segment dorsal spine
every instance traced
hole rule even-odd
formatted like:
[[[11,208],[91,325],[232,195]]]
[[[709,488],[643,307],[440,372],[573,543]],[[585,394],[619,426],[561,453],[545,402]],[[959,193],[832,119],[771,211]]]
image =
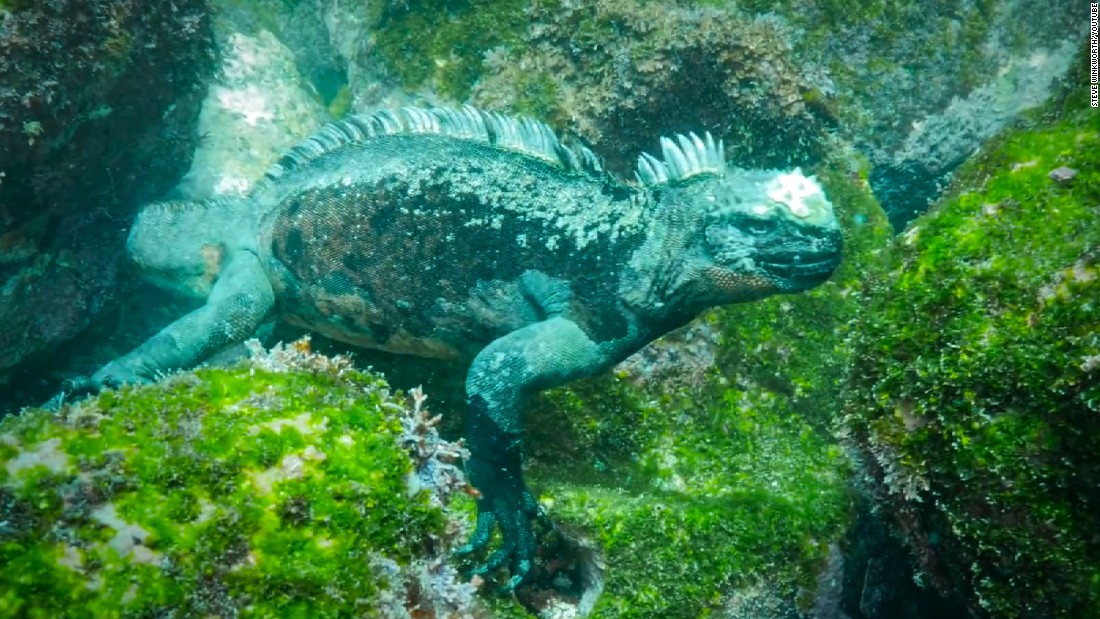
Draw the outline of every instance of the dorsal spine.
[[[329,123],[318,132],[295,146],[266,171],[265,178],[274,180],[326,154],[354,144],[358,144],[380,135],[413,134],[433,134],[480,142],[533,157],[568,170],[603,177],[603,166],[593,152],[582,145],[565,146],[550,127],[536,120],[486,111],[467,105],[461,108],[441,107],[433,108],[405,107],[394,110],[385,110],[365,115],[353,115],[341,120]]]

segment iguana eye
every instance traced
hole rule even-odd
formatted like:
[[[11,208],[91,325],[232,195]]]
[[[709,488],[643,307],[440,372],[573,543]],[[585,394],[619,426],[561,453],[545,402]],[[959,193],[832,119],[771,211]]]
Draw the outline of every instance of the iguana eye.
[[[754,219],[750,219],[743,222],[742,228],[749,233],[753,235],[759,236],[771,233],[775,230],[776,224],[774,220]]]

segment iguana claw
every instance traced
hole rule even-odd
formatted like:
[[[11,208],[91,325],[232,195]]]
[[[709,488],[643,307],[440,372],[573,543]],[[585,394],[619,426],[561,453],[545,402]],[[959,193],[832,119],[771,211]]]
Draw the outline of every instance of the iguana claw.
[[[146,378],[125,367],[116,360],[109,363],[92,376],[80,376],[64,380],[59,392],[42,406],[49,410],[59,410],[62,404],[73,399],[97,393],[104,389],[114,389],[126,384],[142,384],[150,381]]]
[[[65,402],[96,392],[98,389],[93,381],[88,377],[81,376],[64,380],[59,391],[48,400],[41,405],[41,408],[55,412],[59,411]]]
[[[462,556],[482,550],[488,546],[494,526],[499,526],[503,535],[503,545],[489,556],[484,563],[471,570],[473,575],[483,576],[508,563],[510,572],[510,580],[498,591],[503,594],[511,592],[527,577],[533,564],[536,547],[535,538],[530,521],[536,518],[545,525],[550,521],[539,509],[533,495],[524,489],[522,498],[517,502],[502,500],[498,497],[483,497],[478,503],[478,518],[476,527],[468,543],[455,551],[455,555]]]

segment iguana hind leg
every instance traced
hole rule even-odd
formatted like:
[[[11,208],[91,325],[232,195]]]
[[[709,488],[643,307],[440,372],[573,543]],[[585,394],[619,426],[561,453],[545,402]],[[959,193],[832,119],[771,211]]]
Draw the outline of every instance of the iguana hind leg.
[[[535,541],[530,522],[538,513],[537,503],[524,484],[522,470],[521,402],[526,393],[559,385],[593,373],[606,366],[606,352],[569,319],[555,317],[515,331],[492,342],[477,355],[467,375],[467,409],[464,435],[472,454],[467,469],[472,482],[481,494],[478,504],[478,524],[468,543],[458,550],[457,554],[467,554],[486,547],[494,527],[500,527],[504,543],[474,573],[484,574],[506,563],[510,564],[511,576],[503,590],[510,590],[519,584],[531,569],[535,551]]]

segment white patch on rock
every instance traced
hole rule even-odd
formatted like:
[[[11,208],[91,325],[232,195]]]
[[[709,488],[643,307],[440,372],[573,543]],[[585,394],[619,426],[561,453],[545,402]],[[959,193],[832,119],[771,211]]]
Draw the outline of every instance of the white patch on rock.
[[[139,525],[130,523],[122,519],[113,503],[106,503],[93,510],[90,515],[92,519],[115,530],[115,535],[107,544],[122,557],[138,563],[155,564],[160,560],[161,555],[144,545],[150,533]]]
[[[248,431],[250,435],[255,435],[263,428],[269,429],[276,433],[280,433],[284,428],[291,427],[295,429],[304,437],[312,435],[318,432],[324,432],[327,428],[327,418],[323,417],[319,423],[313,423],[311,412],[304,412],[292,418],[278,418],[250,427]]]
[[[267,122],[273,121],[275,116],[266,93],[255,85],[248,85],[239,89],[234,89],[219,85],[212,88],[217,103],[225,110],[239,115],[247,125],[255,126]],[[234,35],[235,38],[243,35]]]
[[[62,554],[57,560],[58,565],[60,565],[76,572],[80,572],[84,566],[83,558],[83,554],[80,549],[74,546],[66,544],[63,548]]]
[[[216,25],[218,38],[224,52],[219,81],[211,86],[199,117],[199,130],[204,140],[196,151],[190,170],[177,188],[186,197],[197,199],[221,195],[243,195],[285,151],[318,128],[328,115],[320,103],[303,85],[307,83],[299,73],[292,52],[267,30],[261,30],[253,35],[235,31],[225,20],[217,20]]]
[[[299,479],[304,475],[305,467],[305,463],[301,456],[294,454],[289,454],[282,459],[280,470],[282,479]]]
[[[307,446],[302,452],[286,454],[277,465],[261,471],[250,471],[249,477],[254,487],[260,492],[266,494],[271,492],[275,484],[283,481],[301,479],[307,472],[307,462],[320,462],[327,459],[327,455],[312,446]]]
[[[43,466],[53,473],[58,474],[66,472],[70,465],[69,456],[59,448],[61,443],[60,438],[52,438],[20,450],[17,456],[9,460],[5,466],[11,478],[15,479],[16,484],[20,484],[16,473],[38,466]]]

